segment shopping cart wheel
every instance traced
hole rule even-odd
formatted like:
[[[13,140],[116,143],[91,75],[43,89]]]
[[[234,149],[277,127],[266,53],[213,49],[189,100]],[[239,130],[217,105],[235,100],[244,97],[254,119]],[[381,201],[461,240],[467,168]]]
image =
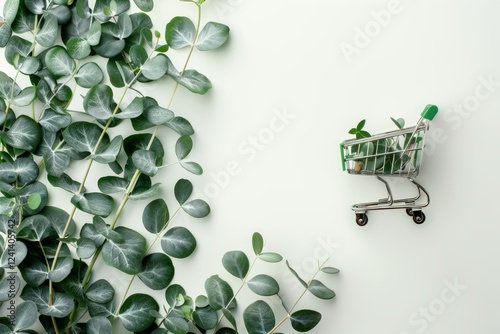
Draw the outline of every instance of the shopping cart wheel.
[[[422,224],[425,220],[425,214],[421,211],[413,211],[413,221],[417,224]]]
[[[356,218],[356,223],[360,226],[365,226],[367,224],[368,220],[368,215],[367,217],[366,213],[357,213],[355,214]]]
[[[406,208],[406,212],[409,216],[413,216],[413,210],[410,208]]]

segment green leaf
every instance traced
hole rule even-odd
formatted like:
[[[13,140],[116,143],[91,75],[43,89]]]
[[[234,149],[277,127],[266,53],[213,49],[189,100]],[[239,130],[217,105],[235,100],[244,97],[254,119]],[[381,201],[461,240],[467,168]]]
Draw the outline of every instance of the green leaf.
[[[36,73],[42,66],[41,61],[37,58],[33,57],[29,56],[31,57],[27,57],[23,60],[22,64],[19,69],[23,74],[30,75]]]
[[[165,108],[155,105],[148,107],[144,112],[142,116],[146,119],[146,121],[152,125],[160,125],[165,124],[173,119],[174,115],[173,112]]]
[[[212,275],[206,280],[204,285],[210,305],[214,310],[220,310],[228,307],[230,303],[234,296],[233,290],[229,284],[216,275]]]
[[[30,12],[34,14],[39,15],[43,14],[43,13],[46,8],[45,1],[41,0],[25,0],[24,3],[27,8]]]
[[[162,253],[154,253],[148,255],[143,259],[142,264],[142,269],[137,275],[142,282],[148,287],[153,290],[162,290],[166,288],[171,282],[174,276],[175,271],[174,266],[171,259],[166,255]]]
[[[44,315],[49,316],[53,316],[57,318],[61,318],[69,315],[74,307],[74,303],[73,298],[68,295],[64,293],[58,292],[53,292],[53,299],[51,304],[49,301],[49,290],[47,285],[36,287],[25,286],[21,294],[21,298],[22,298],[26,301],[32,301],[36,304],[38,309],[38,313]]]
[[[125,109],[124,109],[119,113],[114,116],[117,118],[122,119],[126,119],[135,118],[139,116],[143,113],[143,107],[144,103],[143,102],[143,98],[139,97],[135,97],[127,106]]]
[[[148,60],[148,55],[144,47],[140,45],[136,44],[131,47],[129,51],[129,55],[133,65],[137,66],[135,67],[140,67],[145,64]]]
[[[185,319],[178,316],[174,314],[170,314],[164,319],[163,323],[166,328],[167,328],[168,332],[168,333],[179,334],[185,334],[189,332],[189,325],[187,321]]]
[[[50,206],[45,206],[39,214],[44,216],[48,218],[52,225],[54,229],[60,237],[66,237],[72,235],[76,229],[76,225],[73,219],[71,219],[68,213],[61,209],[56,207]],[[69,225],[67,228],[66,226],[68,223],[69,220]],[[64,232],[66,229],[66,235]]]
[[[100,163],[107,164],[116,161],[117,157],[120,152],[122,146],[123,140],[122,136],[118,135],[106,146],[95,155],[91,155],[88,157]],[[102,147],[104,146],[99,146]]]
[[[172,19],[167,25],[165,35],[166,41],[169,46],[174,49],[179,49],[188,46],[193,45],[194,41],[196,30],[194,23],[187,17],[183,17],[177,16]]]
[[[177,284],[173,284],[168,287],[165,292],[165,298],[168,304],[172,307],[174,307],[182,305],[184,298],[185,295],[186,297],[186,293],[183,287]]]
[[[134,0],[134,1],[138,8],[144,12],[148,12],[152,10],[154,6],[154,1],[152,0]]]
[[[76,252],[77,256],[81,259],[87,259],[93,256],[97,248],[95,244],[91,239],[83,237],[82,237],[78,239]]]
[[[8,43],[12,35],[12,29],[10,25],[8,24],[2,24],[4,25],[0,25],[0,47],[5,47]]]
[[[128,186],[128,181],[120,177],[112,176],[107,176],[100,178],[98,181],[98,186],[101,192],[105,193],[106,194],[110,194],[120,192],[122,192],[126,190]]]
[[[130,296],[126,299],[119,311],[119,317],[124,327],[131,332],[138,332],[146,329],[157,319],[149,313],[152,310],[159,311],[159,306],[153,297],[145,294],[141,294],[137,293]]]
[[[122,235],[124,239],[123,242],[118,243],[108,239],[104,244],[102,253],[105,263],[118,269],[126,273],[134,275],[140,272],[142,268],[142,259],[146,251],[146,240],[141,234],[133,230],[120,226],[114,230]]]
[[[106,317],[102,316],[96,316],[88,320],[86,324],[86,333],[89,334],[112,334],[113,332],[113,328],[111,323]]]
[[[107,280],[103,279],[99,279],[90,285],[85,292],[85,296],[91,301],[97,303],[104,304],[111,301],[115,295],[115,291],[111,284]]]
[[[20,286],[21,279],[15,274],[10,273],[4,277],[3,278],[0,282],[0,302],[4,302],[10,300],[11,300],[18,294]]]
[[[15,81],[3,72],[0,71],[0,97],[3,98],[8,101],[14,96],[18,95],[21,91],[21,88],[14,82]]]
[[[64,173],[59,176],[55,175],[48,175],[47,177],[52,186],[61,188],[65,190],[74,194],[78,194],[80,191],[81,183],[80,183],[76,181],[72,180],[70,176]],[[82,192],[84,192],[86,188],[82,188]]]
[[[124,40],[116,38],[108,34],[102,33],[101,37],[98,45],[94,46],[94,50],[95,50],[97,54],[105,58],[112,58],[120,54],[124,49],[126,44]]]
[[[39,169],[37,164],[30,158],[19,158],[14,161],[13,166],[13,170],[16,175],[17,181],[17,186],[22,187],[25,185],[34,181],[38,178],[39,173]]]
[[[196,324],[198,326],[202,328],[203,329],[208,330],[212,329],[216,326],[218,319],[217,312],[207,305],[206,307],[198,308],[193,312],[193,320]]]
[[[74,122],[65,129],[62,134],[65,141],[67,143],[78,152],[92,152],[97,144],[103,130],[98,124],[92,123],[80,121],[81,122]],[[109,143],[109,138],[107,134],[106,134],[102,142],[103,145]]]
[[[185,70],[182,74],[176,70],[170,60],[168,60],[168,70],[167,74],[175,81],[179,84],[185,87],[189,90],[194,93],[200,94],[204,94],[212,88],[212,84],[208,78],[194,69]]]
[[[134,192],[133,190],[128,199],[133,200],[143,200],[148,199],[159,196],[161,192],[161,183],[157,183],[149,187],[135,187]]]
[[[296,271],[292,268],[291,267],[288,261],[286,261],[286,264],[291,273],[295,276],[302,285],[306,288],[308,288],[308,284],[300,277]]]
[[[67,76],[72,74],[76,68],[76,64],[72,57],[69,55],[65,49],[59,46],[57,46],[50,49],[45,55],[45,63],[48,69],[53,75],[58,76]]]
[[[40,127],[36,121],[29,117],[25,115],[20,115],[15,121],[8,132],[0,132],[0,137],[6,144],[18,149],[24,150],[31,151],[35,150],[42,137],[42,133]]]
[[[268,275],[263,274],[259,274],[254,277],[249,281],[247,283],[248,287],[255,293],[262,296],[270,296],[278,294],[280,288],[278,282],[272,277]]]
[[[366,120],[364,119],[360,121],[356,127],[357,130],[360,131],[361,131],[366,123]]]
[[[11,100],[11,103],[16,106],[22,107],[31,104],[36,97],[36,92],[35,87],[27,87],[24,89],[17,95]]]
[[[261,234],[257,232],[255,232],[252,236],[252,245],[255,255],[259,256],[262,252],[264,244],[264,242],[263,238]]]
[[[394,123],[399,129],[403,129],[405,124],[405,123],[404,119],[400,118],[396,119],[392,117],[391,118],[391,119]]]
[[[205,51],[212,50],[218,48],[224,44],[227,40],[229,36],[229,27],[223,24],[214,22],[208,22],[203,28],[200,33],[197,40],[196,44],[196,48],[201,51]]]
[[[306,332],[311,330],[319,323],[321,319],[321,315],[319,312],[312,310],[300,310],[291,314],[290,318],[291,324],[294,329],[299,332]]]
[[[142,150],[146,150],[148,147],[151,140],[151,134],[135,134],[126,138],[123,145],[125,153],[130,157],[132,156],[135,151]],[[161,141],[156,137],[154,137],[152,145],[150,146],[149,150],[154,152],[157,159],[155,165],[162,165],[162,160],[165,154]]]
[[[178,180],[174,187],[174,194],[176,199],[180,205],[184,205],[191,195],[193,191],[193,186],[191,182],[189,180],[185,179],[182,179]]]
[[[127,84],[128,85],[132,84],[135,77],[134,73],[126,63],[122,59],[118,58],[113,58],[108,61],[106,66],[109,78],[112,85],[116,87],[123,87]]]
[[[24,216],[31,216],[36,214],[40,212],[44,208],[48,201],[48,191],[46,185],[38,181],[34,181],[24,186],[22,189],[18,190],[17,196],[21,203]],[[41,198],[41,202],[37,209],[33,209],[28,206],[28,200],[31,194],[38,193]]]
[[[270,306],[265,302],[261,300],[257,300],[246,308],[243,313],[243,317],[245,326],[249,334],[257,334],[268,333],[275,325],[275,318],[274,313]]]
[[[34,193],[33,193],[28,196],[28,200],[27,203],[29,208],[33,210],[37,209],[40,205],[42,201],[40,194]]]
[[[203,168],[198,163],[190,161],[181,161],[180,164],[184,169],[196,175],[200,175],[203,174]]]
[[[150,80],[155,80],[159,79],[164,76],[167,72],[169,63],[167,59],[164,55],[160,54],[152,58],[147,61],[141,69],[141,74],[145,77]]]
[[[83,106],[85,111],[92,116],[98,119],[109,119],[113,114],[114,109],[113,92],[109,86],[101,84],[93,87],[88,91],[83,101]]]
[[[124,242],[124,237],[119,233],[109,227],[102,218],[98,216],[94,216],[93,219],[93,224],[97,232],[98,232],[102,235],[108,240],[110,240],[117,243],[121,243]]]
[[[114,202],[113,198],[107,195],[101,193],[93,192],[95,193],[75,194],[71,199],[71,203],[80,210],[91,214],[99,216],[106,217],[113,211],[114,206]]]
[[[84,237],[89,239],[93,241],[97,247],[101,246],[106,240],[105,238],[102,234],[98,232],[93,224],[88,223],[83,225],[80,234],[81,237]]]
[[[189,256],[193,253],[196,248],[196,239],[189,230],[184,227],[180,226],[176,226],[168,230],[163,236],[161,240],[161,246],[164,252],[171,256],[175,258],[185,258]]]
[[[9,24],[10,26],[13,23],[20,5],[20,0],[6,0],[4,5],[3,8],[3,15],[5,22]]]
[[[320,270],[325,273],[328,274],[337,274],[341,271],[339,269],[332,267],[322,267]]]
[[[73,37],[68,40],[67,44],[67,50],[68,54],[76,60],[81,60],[87,58],[91,53],[91,47],[89,43],[86,39],[79,37]]]
[[[142,173],[148,176],[154,176],[158,172],[158,168],[155,164],[157,160],[154,151],[144,150],[138,150],[133,153],[132,158],[133,163],[136,168]]]
[[[176,116],[166,123],[164,124],[168,127],[169,127],[175,131],[180,135],[192,135],[194,134],[194,130],[191,124],[185,118],[178,116]]]
[[[143,224],[147,231],[155,234],[161,232],[167,224],[169,220],[169,212],[168,207],[166,203],[163,199],[159,198],[149,203],[145,208],[143,212],[142,218]]]
[[[244,252],[240,251],[230,251],[225,253],[222,259],[222,263],[224,267],[228,272],[234,276],[243,280],[246,276],[250,267],[248,258]]]
[[[17,234],[17,238],[37,242],[42,240],[48,237],[53,234],[52,224],[48,218],[42,215],[34,215],[24,219],[18,228]]]
[[[40,125],[45,129],[51,132],[56,132],[70,125],[72,120],[71,114],[66,113],[62,114],[58,113],[51,109],[46,109],[43,114],[39,121]]]
[[[38,312],[37,307],[35,303],[31,301],[26,301],[21,303],[16,307],[15,320],[15,325],[14,330],[17,332],[30,327],[37,321],[37,316]]]
[[[54,282],[58,283],[59,282],[60,282],[70,274],[71,270],[73,267],[74,262],[72,257],[63,257],[58,260],[54,269],[48,273],[48,278]]]
[[[188,156],[191,151],[193,146],[193,142],[190,136],[181,136],[177,141],[175,147],[176,157],[177,155],[178,160],[182,160]]]
[[[25,260],[19,268],[22,276],[25,281],[29,285],[34,287],[39,286],[47,280],[48,270],[47,265],[43,262],[34,257],[30,257]]]
[[[58,22],[56,16],[50,13],[46,12],[44,16],[44,20],[42,28],[38,32],[35,37],[36,41],[43,47],[49,47],[53,46],[57,38],[58,34]]]
[[[209,206],[204,200],[200,199],[196,199],[182,205],[182,209],[191,216],[195,218],[203,218],[207,216],[210,212],[210,208]]]
[[[96,63],[92,62],[88,62],[80,67],[76,75],[75,76],[75,80],[78,85],[84,88],[91,88],[99,84],[104,78],[103,73],[100,67]]]
[[[327,287],[321,282],[317,280],[313,280],[309,283],[308,288],[308,290],[315,296],[321,299],[325,299],[326,300],[331,299],[335,297],[335,292],[330,289]]]

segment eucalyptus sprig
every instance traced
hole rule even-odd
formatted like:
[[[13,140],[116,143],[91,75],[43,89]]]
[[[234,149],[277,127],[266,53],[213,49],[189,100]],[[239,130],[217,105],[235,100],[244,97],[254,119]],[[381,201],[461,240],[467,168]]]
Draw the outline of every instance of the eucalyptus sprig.
[[[211,287],[224,280],[211,276],[206,283],[207,296],[190,299],[180,284],[172,284],[175,276],[175,262],[192,256],[198,244],[194,234],[185,226],[175,224],[174,218],[183,214],[200,220],[210,213],[210,205],[202,198],[193,198],[194,186],[186,177],[180,177],[170,189],[157,181],[166,177],[165,169],[178,167],[192,175],[203,174],[202,166],[188,157],[192,151],[194,129],[181,110],[174,112],[170,105],[181,87],[195,94],[206,94],[212,87],[210,79],[188,65],[194,54],[218,49],[229,39],[229,26],[201,19],[204,0],[180,0],[193,3],[196,9],[194,21],[184,16],[173,17],[159,32],[148,14],[155,7],[152,0],[63,0],[6,0],[0,30],[0,45],[10,70],[0,72],[0,302],[11,306],[9,317],[0,317],[0,333],[22,332],[34,333],[42,327],[44,333],[111,333],[118,324],[131,332],[149,333],[188,332],[236,333],[238,326],[232,309],[237,293],[220,309],[218,302],[221,293],[229,292],[223,282],[224,290]],[[311,330],[319,320],[315,312],[291,313],[294,306],[287,310],[293,327],[299,331]],[[253,311],[263,311],[264,300],[245,308],[244,321],[248,333],[258,333],[263,320],[253,321]],[[263,274],[242,282],[259,295],[269,295],[269,290],[261,287],[273,281],[271,276]],[[144,203],[142,217],[144,232],[124,217],[124,209],[134,201],[134,209]],[[129,284],[116,288],[101,272],[107,267],[129,277]],[[232,275],[242,259],[242,252],[229,252],[223,259],[224,266]],[[277,255],[257,252],[263,237],[254,234],[254,249],[257,259],[277,260]],[[180,49],[187,49],[185,60],[177,67],[169,56]],[[158,97],[146,94],[148,85],[172,88]],[[163,142],[160,135],[165,130],[178,136],[172,144]],[[149,293],[131,291],[137,277]],[[53,194],[63,191],[68,201],[55,201]],[[310,281],[306,291],[317,291],[317,283]],[[176,203],[166,203],[164,194],[172,195]],[[224,318],[229,321],[231,328],[219,326]],[[333,295],[325,287],[320,298]],[[307,320],[308,325],[296,325],[299,319]],[[175,162],[164,162],[169,156],[175,156]]]

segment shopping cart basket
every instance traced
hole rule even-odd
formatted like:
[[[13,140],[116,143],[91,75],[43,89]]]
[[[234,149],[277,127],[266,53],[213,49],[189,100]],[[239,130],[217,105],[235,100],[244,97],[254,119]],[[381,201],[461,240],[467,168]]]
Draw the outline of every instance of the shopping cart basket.
[[[354,204],[351,209],[355,211],[356,223],[361,226],[367,225],[368,220],[367,211],[373,210],[396,209],[405,209],[407,214],[412,217],[415,223],[420,224],[425,221],[425,216],[421,209],[430,203],[429,193],[418,183],[414,179],[418,174],[422,161],[425,144],[425,135],[431,121],[439,109],[434,105],[427,105],[423,111],[419,120],[415,126],[374,135],[366,138],[346,140],[340,144],[343,170],[354,175],[369,175],[374,176],[385,185],[388,194],[386,198],[377,201]],[[389,183],[383,177],[405,177],[418,189],[416,197],[394,199]]]

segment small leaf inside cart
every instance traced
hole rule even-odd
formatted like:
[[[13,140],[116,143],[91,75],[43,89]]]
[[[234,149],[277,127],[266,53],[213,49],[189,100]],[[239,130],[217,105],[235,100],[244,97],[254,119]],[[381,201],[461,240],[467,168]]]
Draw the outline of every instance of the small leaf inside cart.
[[[404,119],[400,118],[396,119],[392,117],[391,118],[391,119],[394,123],[399,129],[403,129],[405,124],[405,123]]]

